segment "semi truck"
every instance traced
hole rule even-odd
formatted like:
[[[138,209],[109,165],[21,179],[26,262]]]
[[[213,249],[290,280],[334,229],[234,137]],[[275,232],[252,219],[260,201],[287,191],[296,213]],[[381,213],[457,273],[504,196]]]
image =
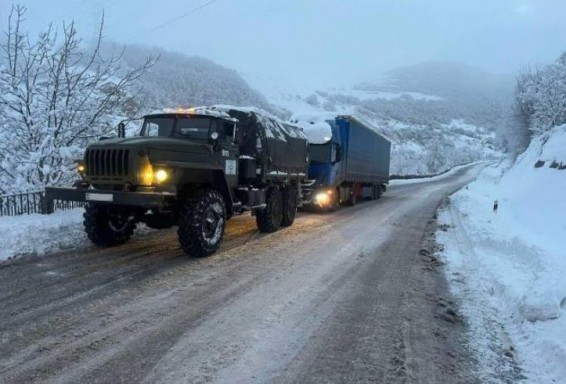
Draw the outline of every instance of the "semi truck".
[[[310,139],[309,148],[309,163],[308,176],[309,182],[303,186],[304,202],[306,206],[324,210],[332,210],[341,205],[354,205],[361,199],[378,199],[385,190],[389,181],[390,155],[391,143],[388,139],[381,135],[369,124],[353,116],[339,116],[332,119],[315,123],[301,122],[300,124]]]
[[[301,197],[301,184],[305,181],[308,165],[307,139],[300,128],[257,110],[228,107],[211,107],[170,110],[144,116],[139,135],[125,138],[123,126],[119,127],[118,137],[99,141],[87,147],[83,157],[77,167],[80,178],[71,188],[47,187],[45,194],[48,199],[86,202],[84,216],[84,229],[92,243],[104,246],[118,245],[129,240],[137,223],[143,222],[150,228],[161,229],[176,226],[180,245],[187,254],[194,256],[206,256],[215,252],[221,244],[227,220],[234,215],[250,211],[255,215],[257,226],[261,232],[274,232],[282,226],[292,226]]]

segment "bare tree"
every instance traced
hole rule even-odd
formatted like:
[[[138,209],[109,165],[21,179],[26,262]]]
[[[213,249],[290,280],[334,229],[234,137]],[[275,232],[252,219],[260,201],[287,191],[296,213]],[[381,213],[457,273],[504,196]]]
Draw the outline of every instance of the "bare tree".
[[[13,5],[1,50],[0,65],[0,192],[37,188],[69,182],[73,175],[74,161],[81,157],[85,145],[101,136],[109,134],[118,120],[136,113],[139,107],[136,101],[137,94],[140,90],[138,79],[155,61],[150,57],[140,66],[120,71],[122,52],[113,52],[109,57],[103,58],[100,52],[104,22],[102,18],[93,50],[86,52],[73,22],[63,25],[61,37],[52,25],[33,42],[24,30],[26,7]]]

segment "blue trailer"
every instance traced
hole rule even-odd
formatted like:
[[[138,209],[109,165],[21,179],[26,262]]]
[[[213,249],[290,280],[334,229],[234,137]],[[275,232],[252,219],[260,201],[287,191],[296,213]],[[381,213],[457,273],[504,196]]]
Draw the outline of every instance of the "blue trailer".
[[[304,205],[318,207],[325,210],[330,210],[340,205],[354,205],[361,199],[371,200],[379,198],[389,182],[389,174],[391,142],[366,123],[352,116],[339,116],[334,119],[326,121],[328,131],[323,138],[309,143],[309,164],[308,175],[309,183],[303,186]],[[305,130],[308,137],[308,125]]]

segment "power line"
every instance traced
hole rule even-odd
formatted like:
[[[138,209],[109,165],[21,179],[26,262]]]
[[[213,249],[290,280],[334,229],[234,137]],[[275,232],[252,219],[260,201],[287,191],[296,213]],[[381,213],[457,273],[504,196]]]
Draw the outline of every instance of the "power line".
[[[189,15],[198,11],[210,5],[219,0],[211,0],[207,2],[188,11],[165,22],[147,31],[137,35],[136,37],[147,34],[152,33],[162,28],[170,25],[175,22],[184,18]],[[128,42],[132,40],[133,38],[128,41]]]

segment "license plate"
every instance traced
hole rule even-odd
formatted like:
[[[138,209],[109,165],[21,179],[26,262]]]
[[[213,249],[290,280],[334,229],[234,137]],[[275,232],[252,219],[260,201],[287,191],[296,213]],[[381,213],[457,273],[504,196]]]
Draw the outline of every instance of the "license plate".
[[[108,202],[112,202],[113,200],[113,196],[112,194],[92,193],[86,193],[85,199],[88,201],[95,201]]]

